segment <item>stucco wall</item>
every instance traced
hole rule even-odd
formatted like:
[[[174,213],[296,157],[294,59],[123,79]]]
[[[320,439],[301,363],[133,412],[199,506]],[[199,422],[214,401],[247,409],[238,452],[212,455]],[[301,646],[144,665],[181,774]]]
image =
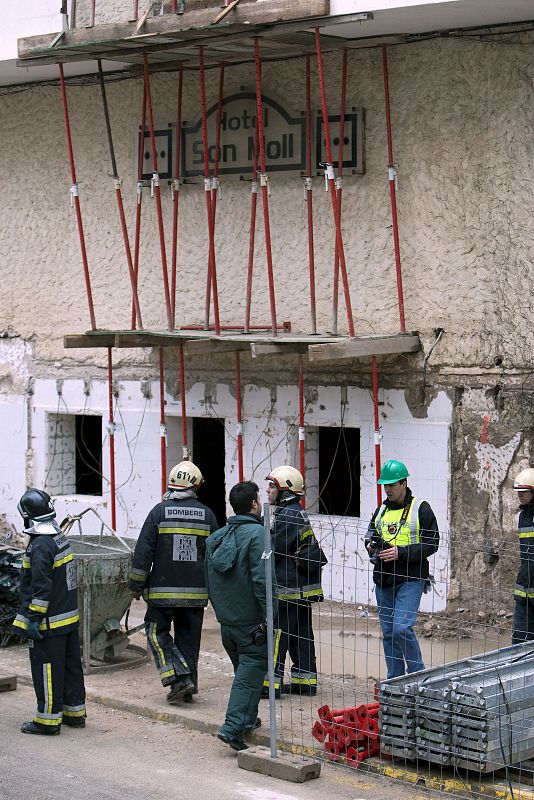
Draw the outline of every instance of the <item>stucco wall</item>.
[[[433,356],[434,365],[491,366],[497,356],[508,366],[522,366],[533,347],[528,302],[534,235],[529,221],[534,210],[528,170],[534,154],[531,133],[534,113],[528,99],[534,72],[527,47],[453,41],[444,43],[425,43],[390,50],[390,66],[396,160],[400,163],[398,195],[407,328],[419,330],[427,342],[437,326],[446,332]],[[26,338],[36,333],[36,357],[62,360],[61,334],[89,327],[74,216],[69,206],[67,161],[58,89],[50,86],[2,97],[0,137],[10,145],[1,149],[0,162],[5,179],[0,231],[0,269],[7,294],[0,325]],[[344,227],[356,328],[360,333],[397,331],[398,319],[386,163],[386,148],[379,50],[371,50],[350,55],[348,106],[361,106],[367,110],[366,175],[347,178],[344,190]],[[95,85],[69,89],[76,162],[86,231],[98,327],[129,326],[129,298],[125,260],[109,169],[99,95]],[[298,178],[272,179],[271,213],[278,319],[290,319],[297,330],[308,330],[307,245],[302,183]],[[222,323],[243,321],[250,194],[248,184],[226,181],[218,207],[217,258]],[[178,323],[202,322],[207,250],[203,185],[192,185],[181,190]],[[142,82],[130,79],[109,85],[109,99],[129,221],[134,215],[134,133],[140,115]],[[146,326],[166,326],[154,206],[146,194],[139,287]],[[330,199],[316,179],[315,224],[320,329],[329,328],[333,263],[333,241]],[[295,110],[304,108],[304,64],[298,61],[264,65],[263,87],[289,98]],[[156,121],[167,123],[175,118],[176,75],[162,75],[153,79]],[[267,288],[262,231],[258,235],[254,297],[256,322],[268,322]],[[199,111],[197,75],[185,76],[184,117],[193,119]],[[227,69],[226,90],[228,94],[253,83],[250,65]],[[328,56],[328,80],[332,113],[338,110],[339,56]],[[170,193],[163,192],[168,235],[171,216]],[[215,100],[217,74],[208,75],[208,95]],[[314,106],[319,107],[319,93],[314,85]],[[347,329],[341,300],[340,322]],[[34,313],[45,305],[52,313]]]

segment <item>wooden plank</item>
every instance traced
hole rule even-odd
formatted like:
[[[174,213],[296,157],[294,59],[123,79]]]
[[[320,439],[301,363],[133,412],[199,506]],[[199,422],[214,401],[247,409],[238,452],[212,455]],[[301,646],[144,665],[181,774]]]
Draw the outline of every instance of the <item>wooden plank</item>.
[[[84,348],[113,347],[115,342],[115,335],[111,332],[106,331],[100,335],[91,333],[68,335],[64,336],[64,348],[68,349],[79,348]]]
[[[288,342],[280,344],[271,342],[270,343],[256,342],[252,342],[250,345],[251,354],[253,358],[272,355],[305,354],[308,350],[309,345],[304,343]]]
[[[17,689],[17,676],[0,676],[0,692],[13,691]]]
[[[359,358],[381,355],[404,353],[413,353],[419,351],[421,346],[419,336],[410,334],[399,334],[390,336],[379,336],[359,337],[329,344],[311,344],[308,349],[310,361],[328,361],[336,359]]]
[[[248,351],[250,347],[249,342],[223,341],[210,339],[208,340],[202,340],[188,341],[185,345],[185,351],[187,355],[211,354],[229,352]]]

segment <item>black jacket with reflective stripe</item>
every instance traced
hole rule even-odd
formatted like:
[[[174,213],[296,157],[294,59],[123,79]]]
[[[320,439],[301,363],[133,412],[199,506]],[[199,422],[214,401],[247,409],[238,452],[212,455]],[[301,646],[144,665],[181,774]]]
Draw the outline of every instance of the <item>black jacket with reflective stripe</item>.
[[[219,527],[213,511],[193,497],[184,499],[166,499],[156,505],[149,513],[142,527],[134,552],[129,578],[129,586],[133,591],[142,592],[147,603],[160,606],[206,606],[208,598],[204,572],[205,539]]]
[[[524,596],[521,591],[524,590],[526,595],[534,599],[534,500],[527,505],[521,508],[518,521],[518,532],[520,547],[520,567],[517,579],[516,596]]]
[[[306,599],[312,601],[322,600],[321,571],[327,560],[313,532],[308,515],[302,508],[297,498],[275,508],[272,524],[272,541],[275,559],[275,568],[277,584],[277,595],[280,600],[291,600]]]
[[[79,624],[79,618],[76,573],[76,567],[68,539],[61,531],[54,535],[43,534],[31,536],[23,560],[20,582],[20,608],[13,625],[16,629],[25,630],[30,620],[37,621],[41,632],[45,638],[67,634]]]

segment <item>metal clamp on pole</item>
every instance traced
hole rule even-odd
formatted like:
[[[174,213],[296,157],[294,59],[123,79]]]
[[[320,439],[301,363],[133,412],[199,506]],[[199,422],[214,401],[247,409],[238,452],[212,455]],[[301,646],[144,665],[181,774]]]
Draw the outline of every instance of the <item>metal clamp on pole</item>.
[[[114,436],[116,432],[117,428],[116,424],[111,420],[109,420],[106,426],[107,431],[110,436]]]
[[[72,208],[74,205],[74,199],[75,197],[79,197],[79,190],[78,185],[79,184],[75,183],[70,187],[70,204]]]
[[[204,186],[205,192],[211,192],[211,178],[211,176],[204,177]]]
[[[142,201],[142,194],[144,186],[144,182],[142,180],[138,180],[136,184],[136,188],[137,202],[138,206]]]
[[[251,184],[251,193],[253,194],[257,194],[258,192],[258,182],[256,179],[252,179]]]
[[[243,434],[243,426],[242,422],[240,422],[236,424],[236,435],[238,436],[242,436]]]
[[[381,445],[383,439],[383,435],[380,429],[374,431],[374,444],[377,445]]]
[[[270,507],[266,502],[263,507],[264,515],[264,552],[261,557],[265,565],[266,587],[266,605],[267,645],[269,696],[270,738],[271,758],[277,758],[276,737],[276,721],[274,673],[274,631],[273,600],[272,555],[270,521]]]
[[[211,190],[217,192],[219,200],[220,199],[222,199],[222,194],[221,181],[219,177],[220,176],[213,176],[211,179]]]
[[[180,191],[181,185],[181,179],[178,177],[174,177],[176,178],[173,178],[170,185],[171,191],[171,197],[175,197],[173,196]]]
[[[160,424],[160,437],[165,439],[166,445],[167,443],[167,426],[164,424]]]
[[[397,166],[395,165],[389,165],[388,168],[388,178],[390,182],[394,181],[395,185],[395,189],[397,190],[398,186],[398,177]]]
[[[342,176],[338,176],[335,180],[335,187],[337,191],[342,190],[343,186],[343,178]]]
[[[266,187],[267,189],[268,197],[271,197],[270,183],[270,179],[268,175],[265,173],[259,173],[260,182],[260,186],[262,187]]]
[[[154,190],[160,186],[160,180],[159,173],[155,172],[154,172],[151,179],[151,196],[153,199],[154,195]]]
[[[303,177],[304,185],[304,198],[306,203],[307,201],[307,197],[308,193],[312,191],[313,187],[312,182],[312,177],[308,176]]]
[[[298,435],[299,441],[305,441],[305,427],[299,427],[298,431]]]

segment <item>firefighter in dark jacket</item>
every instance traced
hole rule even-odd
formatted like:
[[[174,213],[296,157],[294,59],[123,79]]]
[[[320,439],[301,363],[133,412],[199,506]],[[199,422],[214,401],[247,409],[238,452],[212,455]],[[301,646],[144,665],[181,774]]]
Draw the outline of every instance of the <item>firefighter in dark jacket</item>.
[[[166,699],[171,705],[180,701],[191,702],[193,694],[198,693],[198,662],[204,610],[208,601],[204,572],[204,559],[206,538],[219,527],[212,511],[198,500],[196,493],[203,481],[202,474],[196,465],[189,461],[183,461],[171,469],[169,476],[168,491],[163,498],[149,513],[143,525],[134,552],[129,578],[130,591],[137,598],[142,595],[146,602],[145,627],[148,644],[153,654],[162,685],[171,688]],[[174,639],[170,633],[172,625],[174,629]]]
[[[514,483],[514,489],[517,493],[520,506],[519,512],[518,531],[520,550],[520,567],[514,591],[515,605],[512,636],[512,643],[515,644],[534,639],[534,468],[527,468],[518,474]]]
[[[50,497],[46,492],[31,487],[20,499],[18,509],[24,520],[24,533],[30,537],[23,560],[20,584],[20,609],[13,623],[15,630],[28,641],[32,678],[37,701],[37,711],[32,721],[23,723],[21,729],[24,734],[59,735],[62,724],[80,728],[85,726],[85,691],[80,651],[78,602],[75,563],[68,541],[55,520],[55,509]]]
[[[276,467],[267,477],[268,483],[267,495],[270,504],[274,506],[271,529],[276,572],[278,607],[277,638],[275,644],[275,696],[279,697],[281,693],[296,693],[314,696],[317,692],[317,671],[314,638],[312,623],[312,602],[322,601],[324,596],[321,584],[321,571],[327,560],[311,528],[309,519],[300,502],[304,493],[303,478],[298,470],[290,466]],[[284,670],[287,651],[291,659],[290,684],[284,685]],[[268,697],[268,681],[266,679],[261,696]]]
[[[382,468],[378,483],[384,486],[387,499],[374,513],[368,528],[365,544],[374,567],[373,573],[379,618],[383,636],[383,646],[388,679],[425,669],[418,641],[413,629],[417,616],[422,595],[431,587],[428,558],[437,551],[439,544],[439,533],[435,515],[427,502],[414,497],[407,484],[408,470],[402,462],[393,459],[386,462]]]

